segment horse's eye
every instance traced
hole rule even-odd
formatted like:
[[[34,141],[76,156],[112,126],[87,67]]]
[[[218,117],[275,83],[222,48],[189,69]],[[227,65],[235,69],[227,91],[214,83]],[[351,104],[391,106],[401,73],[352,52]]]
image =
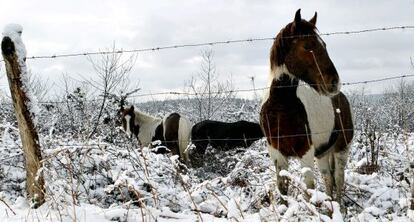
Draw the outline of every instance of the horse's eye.
[[[311,51],[313,48],[311,44],[304,44],[303,47],[306,51]]]

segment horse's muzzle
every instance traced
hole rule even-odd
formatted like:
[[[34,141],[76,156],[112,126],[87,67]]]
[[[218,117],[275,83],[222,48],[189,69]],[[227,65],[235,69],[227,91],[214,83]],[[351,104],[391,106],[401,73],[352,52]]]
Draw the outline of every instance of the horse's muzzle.
[[[333,83],[329,85],[326,87],[324,87],[324,92],[325,90],[324,94],[326,94],[328,96],[334,96],[340,93],[341,83],[336,82],[335,84]]]
[[[336,95],[340,93],[341,83],[339,82],[335,82],[333,81],[329,84],[325,83],[321,84],[319,84],[317,88],[320,94],[322,94],[326,96],[330,96],[331,97]]]

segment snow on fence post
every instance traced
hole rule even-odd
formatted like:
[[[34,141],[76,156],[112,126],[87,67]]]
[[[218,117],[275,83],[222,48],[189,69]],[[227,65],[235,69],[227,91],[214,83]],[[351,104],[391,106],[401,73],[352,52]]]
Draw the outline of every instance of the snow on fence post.
[[[21,40],[22,26],[15,24],[10,24],[5,27],[1,44],[1,49],[5,64],[10,90],[20,133],[25,160],[26,176],[26,189],[28,196],[31,200],[34,208],[37,208],[45,202],[45,191],[41,160],[42,160],[38,135],[35,127],[36,121],[35,117],[38,109],[36,100],[29,91],[26,64],[26,53],[25,46]]]

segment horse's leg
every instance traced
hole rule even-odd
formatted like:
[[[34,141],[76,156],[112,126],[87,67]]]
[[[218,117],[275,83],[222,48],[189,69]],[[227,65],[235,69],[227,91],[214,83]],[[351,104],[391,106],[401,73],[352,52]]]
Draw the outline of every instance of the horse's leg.
[[[198,138],[193,138],[194,140],[193,144],[195,147],[189,153],[189,159],[192,166],[193,167],[199,167],[203,166],[205,153],[208,145],[208,141],[204,139]]]
[[[331,156],[334,154],[328,153],[322,157],[317,159],[318,165],[319,168],[325,183],[325,186],[326,192],[329,196],[333,197],[332,194],[334,182],[334,178],[332,172],[333,169],[332,168],[330,162]]]
[[[336,190],[336,196],[335,200],[339,202],[341,204],[342,195],[343,191],[344,183],[344,172],[349,152],[349,147],[346,147],[345,150],[333,153],[334,157],[335,166],[334,170],[334,174]]]
[[[308,150],[307,153],[300,158],[301,163],[303,170],[302,168],[302,173],[304,177],[304,181],[306,185],[307,189],[314,189],[315,187],[314,178],[313,168],[314,170],[314,150],[313,146],[310,147],[312,148]]]
[[[283,195],[287,195],[289,183],[289,178],[286,176],[281,176],[280,173],[281,170],[287,170],[288,168],[288,162],[287,158],[283,155],[278,150],[274,148],[270,145],[268,145],[268,150],[270,157],[274,164],[276,169],[277,178],[277,182],[278,188],[281,194]]]

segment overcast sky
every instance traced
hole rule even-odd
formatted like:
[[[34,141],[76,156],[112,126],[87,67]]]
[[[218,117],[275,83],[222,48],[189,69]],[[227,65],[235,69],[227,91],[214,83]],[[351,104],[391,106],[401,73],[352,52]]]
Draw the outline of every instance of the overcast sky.
[[[327,1],[227,0],[155,1],[128,1],[82,0],[60,1],[53,0],[41,1],[0,0],[0,28],[9,23],[20,23],[23,27],[23,40],[26,45],[28,56],[44,55],[103,50],[110,47],[115,42],[117,47],[125,49],[142,48],[190,43],[265,37],[273,37],[288,23],[292,21],[296,10],[301,7],[303,18],[310,19],[316,10],[318,14],[317,27],[321,33],[403,25],[414,25],[414,0],[388,1],[371,0]],[[397,30],[342,36],[323,36],[330,55],[339,72],[343,82],[358,81],[397,75],[414,73],[410,65],[410,56],[414,58],[414,30]],[[186,81],[199,70],[201,50],[206,48],[200,47],[140,53],[136,64],[131,74],[131,79],[140,83],[141,93],[177,90],[182,90]],[[252,87],[249,77],[254,75],[256,87],[265,87],[268,74],[268,57],[272,41],[213,46],[215,63],[222,79],[232,76],[235,88],[243,89]],[[34,74],[56,85],[51,90],[59,94],[62,72],[76,79],[93,75],[92,68],[86,57],[39,60],[28,60],[29,67]],[[0,93],[8,91],[3,66],[0,71]],[[375,91],[387,84],[372,86]]]

